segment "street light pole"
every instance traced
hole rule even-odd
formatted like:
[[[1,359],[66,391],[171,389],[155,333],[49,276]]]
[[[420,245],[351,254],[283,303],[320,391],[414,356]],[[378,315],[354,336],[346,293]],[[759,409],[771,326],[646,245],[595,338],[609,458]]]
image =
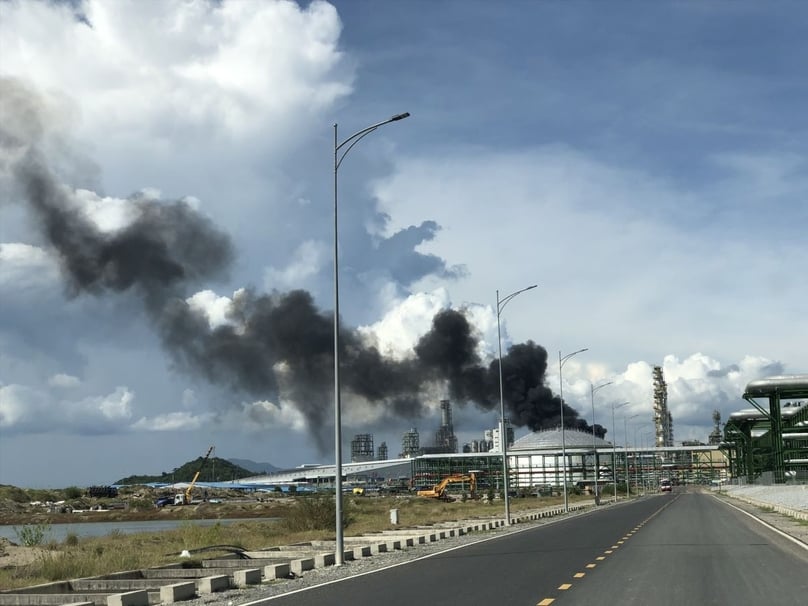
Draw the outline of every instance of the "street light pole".
[[[505,511],[505,522],[508,527],[510,524],[510,511],[508,479],[507,454],[507,433],[505,424],[504,394],[502,364],[501,328],[500,316],[502,311],[509,301],[525,291],[536,288],[539,285],[535,284],[514,292],[502,299],[499,298],[499,290],[496,291],[497,324],[498,334],[498,348],[499,358],[498,362],[499,372],[500,408],[500,439],[502,455],[502,468],[504,493]]]
[[[637,454],[639,458],[639,465],[635,465],[636,484],[639,492],[640,481],[644,474],[644,470],[643,453],[641,452],[644,448],[644,434],[640,434],[640,441],[638,441],[637,430],[650,426],[650,423],[641,423],[634,426],[635,448],[637,448],[641,443],[641,447],[638,451]],[[644,482],[643,480],[643,495],[644,493]]]
[[[333,254],[334,262],[334,408],[335,430],[335,519],[336,534],[335,565],[342,565],[344,561],[344,547],[342,509],[342,486],[341,415],[339,342],[339,282],[338,227],[338,170],[343,160],[350,150],[363,138],[383,125],[407,118],[411,115],[407,112],[396,115],[358,131],[343,141],[339,143],[338,132],[338,124],[334,122],[334,175],[333,188],[334,250]]]
[[[636,451],[635,456],[635,463],[639,457],[639,463],[635,465],[635,483],[639,493],[640,482],[643,466],[642,453],[641,451],[644,447],[644,439],[641,433],[640,438],[642,442],[638,440],[637,433],[638,429],[642,429],[649,425],[646,423],[641,423],[634,426],[635,447]],[[640,448],[641,444],[642,448]]]
[[[627,420],[637,417],[640,414],[636,414],[628,417],[624,416],[624,439],[626,447],[625,470],[626,468],[626,498],[629,500],[630,496],[629,465],[628,464],[628,443],[627,424]],[[635,455],[635,466],[636,464],[636,453]],[[635,454],[636,452],[636,442],[635,444]]]
[[[591,401],[593,418],[592,422],[593,444],[593,459],[594,477],[595,479],[594,490],[595,501],[598,505],[599,493],[599,471],[597,461],[597,451],[595,427],[595,413],[594,396],[595,392],[609,385],[613,384],[613,381],[609,381],[595,386],[590,382],[591,394]]]
[[[613,445],[613,462],[612,460],[613,474],[614,502],[617,503],[617,477],[616,446],[616,438],[615,415],[615,410],[629,404],[629,402],[625,402],[615,405],[613,402],[611,406],[612,412],[612,431],[614,432]]]
[[[559,385],[560,389],[559,394],[561,403],[560,408],[561,431],[562,445],[563,490],[564,512],[568,513],[567,471],[566,447],[565,440],[564,408],[563,389],[563,379],[562,372],[564,364],[572,357],[580,353],[588,351],[588,348],[584,348],[561,357],[563,352],[559,351]]]
[[[643,434],[643,448],[645,443],[647,437],[649,444],[654,444],[655,434],[656,433],[651,432]],[[647,493],[648,489],[648,475],[643,469],[643,477],[644,493]],[[649,449],[655,447],[653,446],[649,446]]]

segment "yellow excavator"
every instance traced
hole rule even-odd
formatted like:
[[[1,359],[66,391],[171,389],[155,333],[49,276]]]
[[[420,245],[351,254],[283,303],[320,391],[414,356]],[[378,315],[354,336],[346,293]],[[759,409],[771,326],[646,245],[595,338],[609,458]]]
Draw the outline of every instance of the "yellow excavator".
[[[454,483],[463,483],[467,482],[469,485],[469,491],[473,499],[475,496],[477,484],[476,475],[473,471],[466,474],[456,474],[445,477],[442,481],[431,488],[417,491],[417,496],[433,498],[444,500],[450,500],[451,498],[446,490],[449,484]]]
[[[191,504],[192,498],[192,490],[214,449],[214,446],[210,446],[192,480],[189,484],[184,493],[179,493],[175,495],[174,501],[173,505],[187,505]]]

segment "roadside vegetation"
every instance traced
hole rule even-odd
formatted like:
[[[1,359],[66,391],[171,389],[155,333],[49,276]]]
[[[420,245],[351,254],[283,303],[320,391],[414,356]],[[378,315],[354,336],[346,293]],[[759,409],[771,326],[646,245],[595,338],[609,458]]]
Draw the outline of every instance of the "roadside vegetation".
[[[48,540],[48,525],[41,523],[15,526],[20,544],[24,541],[37,549],[36,559],[28,564],[0,570],[0,588],[11,589],[43,583],[182,562],[186,566],[200,565],[200,560],[226,554],[226,550],[206,548],[225,545],[251,550],[315,540],[334,540],[335,507],[333,497],[324,496],[287,497],[283,515],[278,521],[245,520],[226,524],[218,523],[211,526],[197,526],[186,520],[175,530],[154,533],[128,534],[113,532],[103,537],[82,538],[72,534],[59,543]],[[415,496],[393,497],[354,497],[346,495],[343,508],[345,534],[352,536],[389,529],[466,519],[502,516],[502,501],[462,500],[447,502]],[[556,496],[511,499],[512,512],[559,504],[561,499]],[[399,525],[393,526],[390,522],[390,509],[399,509]],[[191,553],[191,558],[179,556],[185,550]],[[227,504],[223,502],[224,512],[222,517],[227,517]],[[581,497],[572,496],[571,501]]]

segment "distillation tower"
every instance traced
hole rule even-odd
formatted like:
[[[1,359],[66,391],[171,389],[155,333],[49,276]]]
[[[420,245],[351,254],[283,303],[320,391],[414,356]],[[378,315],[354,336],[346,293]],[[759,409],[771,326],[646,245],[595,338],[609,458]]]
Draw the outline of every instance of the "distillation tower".
[[[663,374],[663,369],[659,366],[655,366],[653,370],[654,388],[653,387],[654,407],[655,441],[655,447],[673,447],[673,424],[672,417],[667,405],[667,386]]]

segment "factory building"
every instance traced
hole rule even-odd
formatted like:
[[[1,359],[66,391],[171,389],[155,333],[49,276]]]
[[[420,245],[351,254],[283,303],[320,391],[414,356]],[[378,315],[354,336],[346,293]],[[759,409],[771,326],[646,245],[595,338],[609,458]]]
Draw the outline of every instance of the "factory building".
[[[357,434],[351,442],[351,462],[364,462],[374,460],[374,446],[372,434]]]
[[[420,453],[420,440],[417,428],[412,428],[402,436],[402,449],[400,454],[400,458],[412,458],[416,456]]]
[[[716,445],[701,445],[670,447],[631,447],[614,445],[589,433],[571,429],[564,430],[564,446],[559,428],[534,432],[515,441],[508,451],[509,486],[515,493],[528,494],[550,491],[557,492],[563,487],[565,472],[568,486],[585,491],[592,491],[596,482],[601,487],[612,483],[616,471],[617,480],[623,487],[627,479],[633,490],[645,488],[654,489],[664,477],[680,483],[705,483],[726,481],[728,477],[728,460]],[[479,493],[493,492],[498,495],[502,487],[502,455],[495,451],[419,454],[417,447],[418,432],[414,429],[405,434],[413,455],[397,459],[343,464],[342,475],[350,482],[381,482],[408,478],[412,488],[433,486],[448,475],[476,473]],[[247,484],[302,482],[326,489],[334,483],[335,467],[328,465],[308,466],[243,480]]]
[[[453,453],[457,452],[458,443],[454,431],[452,419],[452,410],[450,401],[446,399],[440,401],[441,413],[441,425],[436,433],[434,446],[437,451],[447,453]]]
[[[515,441],[508,449],[508,484],[515,493],[533,494],[539,491],[559,491],[563,485],[565,472],[568,486],[591,492],[597,482],[598,486],[611,485],[615,478],[624,487],[627,478],[633,490],[647,488],[654,489],[662,478],[674,479],[677,483],[703,483],[727,480],[728,465],[726,458],[720,453],[717,446],[703,445],[659,447],[631,447],[615,445],[590,433],[573,429],[565,429],[563,446],[561,428],[533,432]],[[424,455],[416,457],[412,462],[412,475],[414,484],[428,486],[449,475],[476,471],[479,491],[491,489],[498,491],[502,485],[502,461],[500,452],[466,452],[452,456]]]
[[[777,484],[789,481],[808,481],[808,375],[798,375],[776,376],[750,382],[746,387],[743,398],[755,407],[732,413],[724,428],[724,440],[719,447],[729,458],[732,477],[742,478],[749,483]]]

